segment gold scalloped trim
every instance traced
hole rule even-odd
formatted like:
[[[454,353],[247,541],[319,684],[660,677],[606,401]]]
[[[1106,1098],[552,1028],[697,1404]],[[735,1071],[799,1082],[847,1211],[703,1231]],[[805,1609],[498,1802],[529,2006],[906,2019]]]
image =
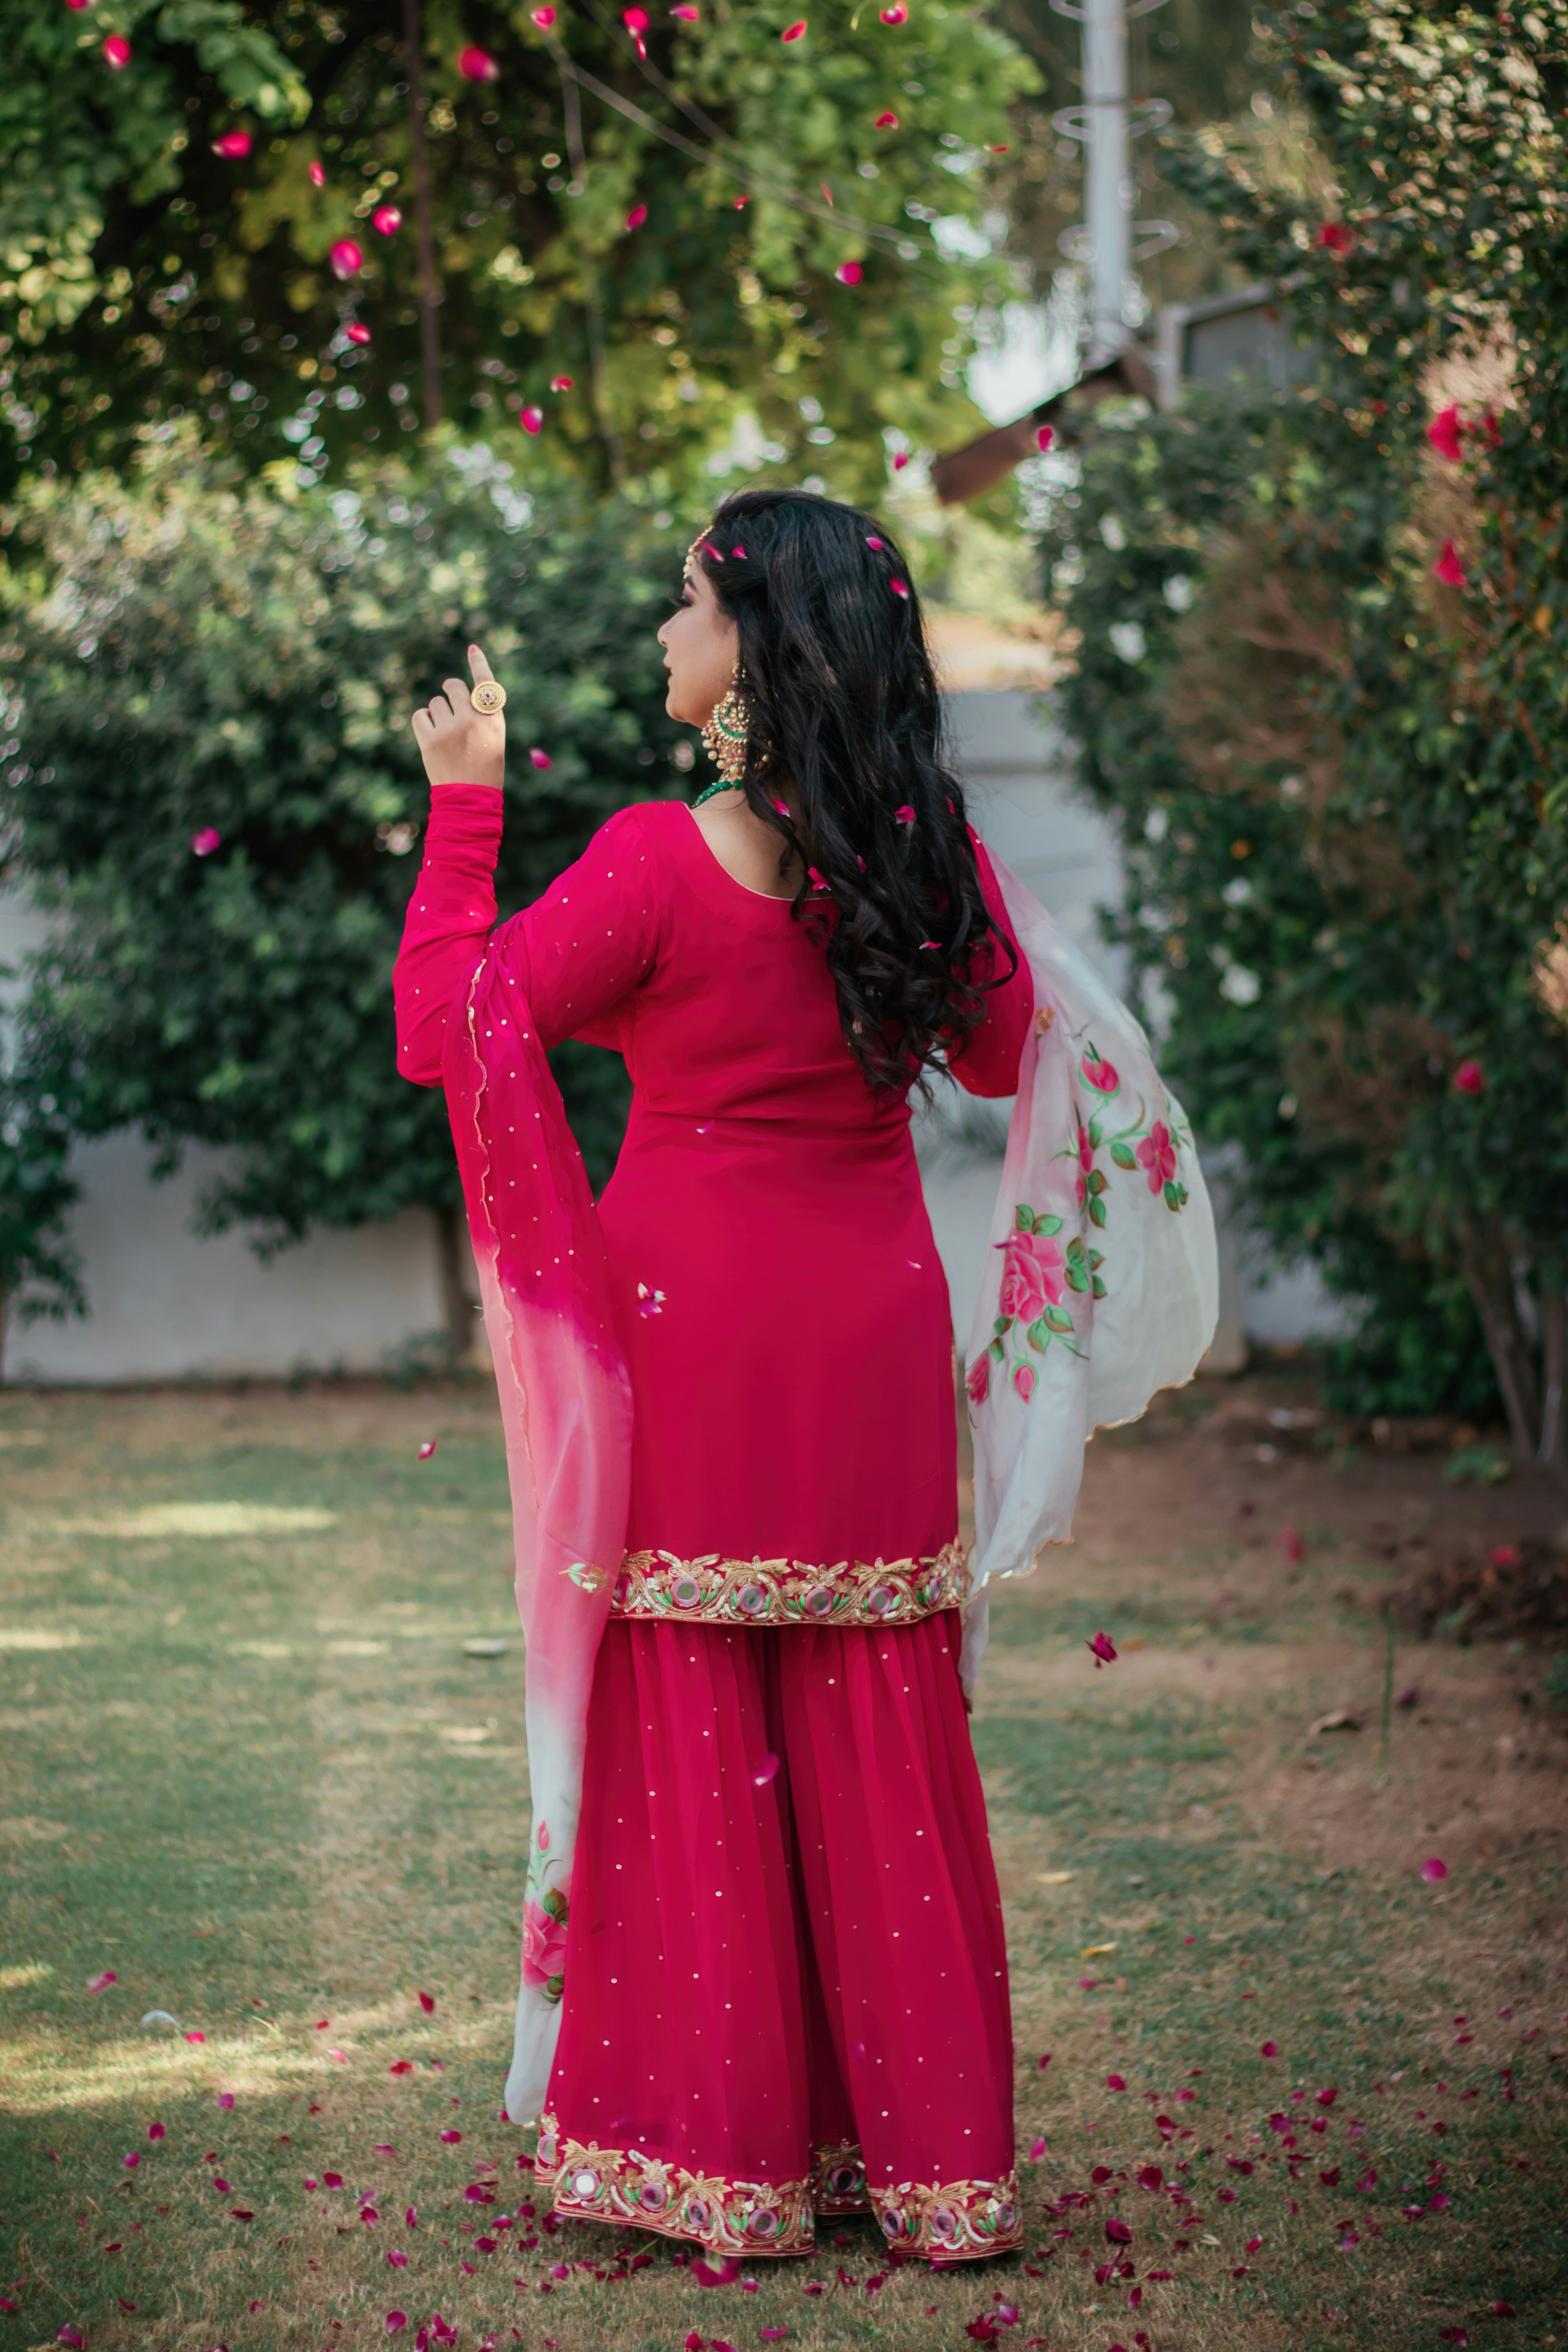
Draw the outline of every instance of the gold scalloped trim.
[[[606,2147],[561,2138],[555,2116],[542,2116],[535,2177],[542,2187],[554,2180],[553,2210],[558,2216],[636,2227],[696,2242],[720,2255],[757,2257],[798,2256],[813,2251],[815,2226],[810,2181],[752,2182],[699,2174],[635,2149]]]
[[[934,1556],[825,1566],[789,1559],[738,1559],[714,1554],[688,1559],[660,1549],[626,1553],[612,1591],[611,1615],[766,1627],[785,1624],[869,1627],[910,1622],[966,1602],[969,1588],[969,1566],[964,1546],[954,1540]]]
[[[870,2191],[870,2207],[892,2252],[941,2263],[989,2257],[1022,2244],[1022,2215],[1016,2170],[995,2181],[972,2180],[927,2185],[907,2182]]]

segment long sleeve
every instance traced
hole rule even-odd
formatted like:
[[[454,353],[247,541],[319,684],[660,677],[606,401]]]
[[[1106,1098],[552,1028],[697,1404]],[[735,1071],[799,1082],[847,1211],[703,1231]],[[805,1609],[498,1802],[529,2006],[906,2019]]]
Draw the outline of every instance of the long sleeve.
[[[617,1010],[653,970],[658,950],[660,922],[659,866],[636,807],[620,810],[601,827],[580,857],[533,903],[503,927],[500,939],[527,1001],[533,1024],[547,1051],[568,1037],[625,1048],[628,1035]]]
[[[501,835],[503,796],[499,787],[455,784],[433,790],[422,869],[408,908],[394,982],[398,1070],[416,1084],[439,1086],[447,1013],[462,980],[478,961],[497,915],[493,877]]]
[[[984,1020],[969,1035],[950,1065],[952,1075],[967,1092],[983,1097],[1005,1097],[1016,1091],[1021,1055],[1035,1009],[1033,978],[1027,961],[1018,951],[1016,969],[1000,985],[985,991]],[[1012,938],[1001,894],[984,845],[971,831],[986,907],[1005,937]],[[993,937],[976,960],[973,976],[978,986],[1005,968],[1005,958],[998,941]]]

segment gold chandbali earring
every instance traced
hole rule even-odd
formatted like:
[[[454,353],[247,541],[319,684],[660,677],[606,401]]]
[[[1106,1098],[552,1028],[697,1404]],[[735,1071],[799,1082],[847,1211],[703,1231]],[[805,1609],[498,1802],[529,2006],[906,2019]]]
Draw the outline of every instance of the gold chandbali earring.
[[[731,684],[701,730],[701,741],[723,781],[709,789],[715,792],[739,783],[745,768],[752,712],[743,670],[738,664]]]

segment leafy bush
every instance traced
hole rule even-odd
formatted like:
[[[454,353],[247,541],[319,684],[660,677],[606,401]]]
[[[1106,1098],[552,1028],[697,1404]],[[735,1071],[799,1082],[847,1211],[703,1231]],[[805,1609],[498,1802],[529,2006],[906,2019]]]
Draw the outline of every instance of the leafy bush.
[[[509,687],[510,770],[499,892],[504,913],[539,893],[616,806],[668,790],[675,740],[654,629],[677,553],[622,507],[581,509],[568,489],[530,499],[482,448],[422,480],[392,465],[359,476],[351,490],[286,499],[216,477],[189,445],[159,450],[131,485],[96,478],[77,492],[40,488],[9,519],[9,635],[0,652],[8,735],[2,809],[11,862],[57,922],[52,944],[34,960],[15,1085],[37,1120],[47,1097],[77,1135],[140,1126],[169,1171],[188,1139],[230,1149],[200,1208],[205,1230],[247,1222],[265,1251],[324,1226],[383,1218],[411,1202],[437,1209],[453,1238],[458,1190],[443,1100],[395,1074],[390,979],[428,793],[407,720],[479,637]],[[603,1177],[617,1143],[625,1080],[617,1056],[563,1047],[559,1070],[593,1170]]]
[[[1250,1213],[1285,1251],[1313,1255],[1333,1287],[1373,1302],[1358,1378],[1363,1410],[1478,1409],[1488,1359],[1518,1447],[1568,1463],[1562,1395],[1568,1343],[1568,1104],[1563,910],[1568,897],[1568,716],[1561,684],[1568,632],[1561,546],[1568,465],[1560,357],[1568,337],[1568,7],[1558,0],[1521,20],[1478,9],[1321,0],[1272,18],[1277,74],[1306,104],[1339,194],[1328,216],[1255,186],[1217,140],[1190,147],[1173,167],[1213,207],[1247,273],[1276,283],[1317,363],[1310,383],[1280,400],[1208,394],[1100,436],[1054,510],[1047,556],[1083,652],[1068,699],[1090,792],[1121,820],[1132,889],[1120,934],[1173,1024],[1172,1070],[1206,1138],[1242,1146]]]

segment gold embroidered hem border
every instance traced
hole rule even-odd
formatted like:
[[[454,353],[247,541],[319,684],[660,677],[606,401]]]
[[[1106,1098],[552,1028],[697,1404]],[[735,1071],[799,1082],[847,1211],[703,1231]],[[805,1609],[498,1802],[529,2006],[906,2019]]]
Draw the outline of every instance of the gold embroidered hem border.
[[[964,1547],[954,1540],[932,1557],[839,1563],[831,1567],[787,1559],[736,1559],[715,1554],[689,1559],[658,1549],[627,1553],[612,1590],[611,1614],[627,1618],[654,1618],[763,1626],[792,1624],[868,1627],[914,1622],[966,1601],[970,1573]]]
[[[995,2181],[973,2180],[928,2185],[906,2182],[870,2191],[871,2207],[891,2251],[905,2257],[924,2258],[939,2263],[984,2258],[1011,2250],[1023,2242],[1022,2214],[1015,2170]]]
[[[813,2251],[815,2222],[809,2181],[767,2183],[701,2175],[634,2149],[606,2148],[561,2138],[555,2117],[542,2116],[535,2171],[541,2186],[554,2185],[553,2208],[558,2216],[630,2225],[694,2242],[722,2255],[793,2256]]]
[[[862,2150],[858,2142],[846,2142],[835,2146],[815,2145],[811,2151],[810,2199],[817,2218],[831,2218],[868,2211],[870,2200]]]

